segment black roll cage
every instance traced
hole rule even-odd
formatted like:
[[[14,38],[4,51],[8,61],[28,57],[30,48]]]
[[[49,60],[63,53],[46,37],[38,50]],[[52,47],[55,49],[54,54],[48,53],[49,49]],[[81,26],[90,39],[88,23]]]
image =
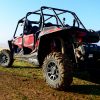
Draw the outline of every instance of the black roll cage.
[[[74,21],[77,22],[78,26],[79,24],[84,28],[82,29],[87,29],[85,27],[78,17],[74,12],[67,10],[66,10],[55,8],[50,7],[42,6],[40,9],[32,12],[28,12],[25,17],[24,17],[20,20],[19,20],[16,28],[14,34],[14,38],[19,24],[19,23],[23,23],[24,21],[24,27],[28,16],[32,15],[30,14],[35,14],[40,15],[40,21],[39,22],[37,21],[30,21],[31,23],[36,24],[40,24],[40,29],[42,30],[45,24],[44,22],[48,20],[53,17],[57,18],[56,19],[57,24],[58,26],[58,20],[61,24],[61,27],[66,27],[60,19],[58,15],[60,15],[64,13],[69,13],[74,17]],[[42,12],[46,9],[51,10],[55,13],[53,14],[49,14]],[[44,20],[44,16],[49,16],[49,18],[45,19]]]

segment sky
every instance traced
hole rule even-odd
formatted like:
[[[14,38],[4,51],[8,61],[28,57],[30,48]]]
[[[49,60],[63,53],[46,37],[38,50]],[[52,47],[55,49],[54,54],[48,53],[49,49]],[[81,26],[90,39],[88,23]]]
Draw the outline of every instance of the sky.
[[[75,12],[82,22],[87,29],[92,29],[96,31],[100,30],[100,0],[0,0],[0,43],[7,43],[7,39],[8,40],[12,39],[14,33],[18,20],[25,16],[26,13],[32,11],[39,9],[42,6],[46,6],[58,8],[63,9],[69,10]]]

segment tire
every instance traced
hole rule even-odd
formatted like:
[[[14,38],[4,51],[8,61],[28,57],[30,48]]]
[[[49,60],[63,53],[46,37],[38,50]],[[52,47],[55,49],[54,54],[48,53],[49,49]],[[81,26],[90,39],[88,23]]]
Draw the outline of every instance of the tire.
[[[0,52],[0,65],[4,67],[10,67],[13,63],[13,56],[12,56],[10,51],[6,49],[2,50]]]
[[[63,56],[61,53],[57,52],[52,52],[54,53],[50,53],[49,56],[48,54],[43,63],[43,75],[46,82],[49,86],[55,89],[59,89],[60,90],[66,88],[70,86],[73,80],[72,73],[72,68],[70,60],[68,60],[68,58]]]

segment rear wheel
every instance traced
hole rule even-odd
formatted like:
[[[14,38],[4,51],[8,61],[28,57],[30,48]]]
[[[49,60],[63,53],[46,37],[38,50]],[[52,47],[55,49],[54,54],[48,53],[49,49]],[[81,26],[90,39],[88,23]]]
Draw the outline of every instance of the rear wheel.
[[[10,51],[6,49],[2,50],[0,52],[0,65],[6,67],[10,67],[12,65],[13,61],[13,56],[12,56]]]
[[[70,86],[70,83],[71,85],[73,79],[72,74],[72,67],[70,61],[67,57],[64,57],[61,53],[55,52],[51,53],[45,58],[43,65],[43,72],[45,80],[48,85],[51,85],[49,86],[56,89],[60,89]]]

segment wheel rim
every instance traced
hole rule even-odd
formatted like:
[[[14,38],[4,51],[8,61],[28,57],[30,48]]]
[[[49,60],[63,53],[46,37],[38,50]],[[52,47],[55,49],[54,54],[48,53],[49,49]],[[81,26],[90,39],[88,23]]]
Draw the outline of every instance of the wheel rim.
[[[58,78],[59,74],[59,71],[57,65],[54,61],[50,61],[47,66],[47,74],[50,80],[51,79],[53,81],[54,81]]]
[[[0,57],[0,63],[3,64],[4,64],[8,62],[8,58],[5,54],[1,54]]]

